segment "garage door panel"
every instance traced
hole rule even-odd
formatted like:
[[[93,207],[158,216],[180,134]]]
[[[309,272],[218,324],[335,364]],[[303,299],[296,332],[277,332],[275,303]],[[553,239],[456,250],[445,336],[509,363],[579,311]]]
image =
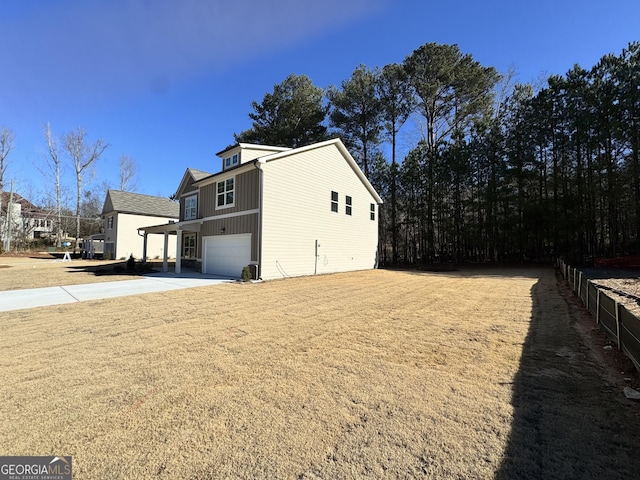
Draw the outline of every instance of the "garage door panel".
[[[236,235],[231,235],[209,236],[203,238],[204,251],[203,254],[203,267],[204,273],[236,277],[240,277],[243,267],[247,266],[251,260],[251,234],[240,234]]]

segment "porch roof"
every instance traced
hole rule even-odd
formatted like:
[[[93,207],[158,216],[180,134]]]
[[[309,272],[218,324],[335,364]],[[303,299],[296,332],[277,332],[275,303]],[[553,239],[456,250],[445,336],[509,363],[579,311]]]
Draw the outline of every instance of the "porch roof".
[[[176,235],[179,229],[185,232],[199,232],[202,222],[198,221],[196,222],[170,222],[166,224],[151,226],[139,227],[137,232],[143,232],[147,234],[165,234]]]

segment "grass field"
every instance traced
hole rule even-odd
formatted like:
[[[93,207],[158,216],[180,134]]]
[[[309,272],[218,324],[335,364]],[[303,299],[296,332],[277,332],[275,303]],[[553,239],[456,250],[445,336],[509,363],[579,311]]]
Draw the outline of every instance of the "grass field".
[[[640,470],[639,407],[621,394],[628,373],[609,368],[594,346],[593,323],[560,293],[553,268],[468,270],[438,274],[379,270],[248,284],[230,284],[28,310],[0,313],[0,444],[4,455],[72,455],[76,479],[351,478],[587,479],[634,478]],[[13,270],[0,268],[0,287]],[[65,274],[51,266],[50,276]]]
[[[116,261],[74,260],[70,262],[65,262],[45,255],[38,257],[20,257],[0,256],[0,291],[49,287],[64,285],[72,285],[123,280],[130,280],[138,277],[134,275],[126,275],[124,271],[127,262]],[[123,274],[114,274],[114,269],[118,265]]]

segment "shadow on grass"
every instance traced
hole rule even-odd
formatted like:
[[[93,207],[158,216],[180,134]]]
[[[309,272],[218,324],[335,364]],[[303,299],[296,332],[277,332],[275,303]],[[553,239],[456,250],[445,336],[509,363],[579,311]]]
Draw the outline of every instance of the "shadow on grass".
[[[501,466],[495,478],[499,480],[524,479],[622,479],[637,478],[640,471],[640,434],[638,430],[638,406],[625,399],[620,385],[615,386],[608,383],[604,368],[596,361],[573,324],[580,312],[568,304],[560,292],[553,275],[544,275],[531,289],[533,304],[530,328],[524,345],[519,370],[514,380],[512,405],[514,409],[511,432]]]
[[[117,261],[119,262],[106,263],[102,262],[95,265],[86,264],[80,265],[74,265],[71,263],[67,268],[70,273],[92,273],[97,276],[108,275],[116,275],[120,276],[124,275],[141,276],[159,271],[152,261],[145,264],[137,262],[132,266],[128,265],[126,261]]]

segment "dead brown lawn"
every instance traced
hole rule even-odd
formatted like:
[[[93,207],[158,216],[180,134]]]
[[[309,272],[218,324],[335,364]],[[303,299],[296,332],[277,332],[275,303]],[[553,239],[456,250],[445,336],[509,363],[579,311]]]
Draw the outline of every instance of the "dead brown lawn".
[[[66,262],[50,257],[22,257],[0,256],[0,291],[70,285],[120,280],[126,279],[130,280],[138,277],[129,275],[96,275],[96,270],[109,271],[113,273],[113,265],[124,265],[123,261],[76,260]]]
[[[341,478],[631,478],[640,471],[638,407],[622,397],[623,376],[597,362],[588,347],[590,331],[581,324],[581,312],[559,293],[553,269],[495,269],[432,274],[378,270],[249,284],[230,284],[12,312],[0,313],[0,444],[4,455],[72,455],[76,479]]]

